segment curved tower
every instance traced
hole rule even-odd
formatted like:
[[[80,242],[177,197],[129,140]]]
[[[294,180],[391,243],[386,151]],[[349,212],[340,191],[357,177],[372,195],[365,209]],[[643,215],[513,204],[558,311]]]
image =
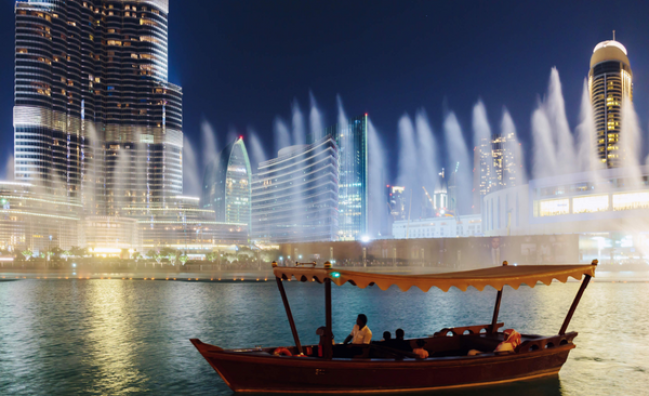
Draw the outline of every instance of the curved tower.
[[[619,144],[620,134],[622,102],[627,99],[632,101],[632,73],[626,49],[622,44],[614,40],[600,42],[596,47],[590,61],[589,84],[591,102],[593,106],[595,119],[597,150],[600,160],[610,168],[618,166],[622,155]]]
[[[200,208],[214,210],[217,222],[246,224],[250,226],[251,206],[251,167],[248,155],[242,137],[227,146],[223,150],[205,170],[200,201]]]

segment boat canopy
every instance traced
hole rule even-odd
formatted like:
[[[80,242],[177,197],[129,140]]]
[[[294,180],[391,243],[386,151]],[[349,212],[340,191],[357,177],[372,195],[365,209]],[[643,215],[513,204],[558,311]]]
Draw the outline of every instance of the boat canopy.
[[[395,284],[403,291],[407,291],[414,286],[427,293],[433,286],[445,292],[453,286],[465,292],[470,285],[481,292],[486,286],[490,286],[497,290],[502,290],[505,284],[517,290],[521,284],[525,284],[533,288],[539,281],[549,286],[554,279],[564,283],[571,277],[580,281],[583,275],[594,277],[596,265],[512,265],[457,272],[414,275],[396,275],[353,271],[331,268],[303,267],[274,267],[274,273],[276,277],[286,280],[294,278],[303,282],[312,281],[322,283],[325,279],[329,279],[338,286],[349,283],[360,288],[376,285],[382,290],[386,290]]]

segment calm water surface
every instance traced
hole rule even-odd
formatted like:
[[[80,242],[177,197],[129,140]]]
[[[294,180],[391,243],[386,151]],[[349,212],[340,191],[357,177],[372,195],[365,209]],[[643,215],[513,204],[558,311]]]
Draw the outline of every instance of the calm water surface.
[[[111,280],[22,280],[0,283],[0,395],[113,395],[136,394],[172,395],[229,395],[229,389],[187,340],[196,337],[206,342],[229,348],[239,347],[287,345],[292,343],[289,327],[275,283],[219,283]],[[435,395],[502,394],[550,395],[649,395],[649,283],[625,283],[595,282],[588,289],[569,329],[579,331],[575,349],[558,377],[499,386],[431,393]],[[486,323],[490,320],[495,291],[462,293],[456,290],[446,293],[436,290],[426,293],[417,290],[404,293],[393,288],[386,292],[373,288],[363,290],[347,285],[333,289],[335,337],[340,341],[348,334],[358,312],[366,313],[375,336],[402,326],[408,336],[425,336],[446,327]],[[523,286],[517,291],[505,289],[501,318],[508,326],[527,333],[556,334],[578,287],[577,282],[532,288]],[[303,343],[317,343],[316,328],[324,324],[323,286],[311,283],[290,282],[286,286]]]

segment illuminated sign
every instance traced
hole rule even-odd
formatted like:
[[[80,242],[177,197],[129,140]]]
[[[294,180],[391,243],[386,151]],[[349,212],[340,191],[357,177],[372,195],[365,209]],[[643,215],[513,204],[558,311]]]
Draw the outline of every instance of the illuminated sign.
[[[607,211],[609,208],[609,199],[608,195],[603,195],[599,196],[592,196],[573,198],[573,213],[590,213],[603,211]]]

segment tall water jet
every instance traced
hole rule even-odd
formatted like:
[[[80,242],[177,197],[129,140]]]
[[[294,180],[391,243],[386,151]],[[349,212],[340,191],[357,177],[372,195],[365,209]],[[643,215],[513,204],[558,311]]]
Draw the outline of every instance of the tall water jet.
[[[304,145],[306,141],[306,132],[304,118],[298,102],[294,99],[292,106],[292,135],[293,145]]]
[[[339,129],[346,130],[347,130],[348,126],[348,119],[345,113],[343,105],[341,96],[337,94],[336,98],[337,102],[337,121]]]
[[[13,154],[9,154],[9,155],[6,162],[5,169],[5,173],[4,180],[9,181],[13,181],[14,179],[14,158]]]
[[[418,154],[416,139],[416,131],[412,121],[408,114],[404,114],[400,119],[398,123],[399,151],[397,185],[405,187],[404,196],[408,203],[406,210],[408,220],[419,217],[420,212],[420,206],[416,204],[421,202],[421,186],[419,182],[418,171],[419,173]]]
[[[532,119],[533,155],[532,173],[534,178],[540,178],[553,176],[557,174],[557,169],[556,152],[552,136],[551,126],[543,106],[539,103],[539,107],[533,112]]]
[[[422,109],[417,112],[415,119],[416,134],[418,146],[417,155],[417,159],[419,166],[418,179],[416,183],[414,194],[420,197],[419,201],[423,203],[421,217],[430,217],[434,216],[435,205],[429,201],[432,197],[430,194],[435,192],[438,186],[438,176],[440,168],[437,160],[438,156],[437,144],[425,110]],[[425,188],[428,194],[423,193]],[[430,212],[423,209],[429,208]]]
[[[309,116],[310,132],[312,138],[314,142],[321,140],[324,136],[324,128],[325,130],[323,119],[321,112],[318,108],[316,100],[312,92],[309,92],[310,102],[310,107],[311,107]]]
[[[210,122],[204,117],[203,116],[200,127],[201,131],[202,158],[202,166],[203,170],[205,169],[214,161],[218,154],[218,148],[215,131]]]
[[[582,172],[589,172],[590,175],[596,175],[595,170],[603,169],[603,164],[599,159],[597,153],[596,130],[594,112],[590,97],[587,80],[584,79],[580,113],[580,122],[576,129],[577,145],[578,170]]]
[[[291,145],[291,140],[290,131],[285,121],[280,118],[281,117],[276,117],[273,128],[274,133],[275,147],[275,155],[283,148],[287,147]]]
[[[622,101],[621,112],[621,119],[619,145],[619,153],[615,153],[619,156],[619,161],[620,167],[625,168],[625,178],[630,179],[632,184],[640,183],[642,178],[642,173],[640,169],[641,137],[641,132],[640,123],[633,103],[629,97],[625,97]]]
[[[513,163],[510,168],[511,175],[513,176],[513,185],[518,186],[523,185],[527,183],[527,176],[525,164],[525,160],[520,142],[519,142],[515,125],[511,116],[507,109],[504,107],[501,125],[501,132],[502,136],[506,137],[505,150],[508,153],[506,161],[511,160]]]
[[[544,105],[554,139],[554,143],[557,155],[556,159],[558,163],[559,169],[562,173],[571,173],[577,171],[574,146],[574,141],[567,119],[565,109],[565,102],[563,96],[561,82],[557,68],[552,68],[551,72],[547,98]]]
[[[183,156],[183,175],[184,173],[183,182],[183,193],[192,196],[201,196],[201,176],[203,172],[198,169],[198,160],[192,145],[187,136],[184,137]]]
[[[267,158],[262,144],[256,132],[249,127],[248,132],[249,137],[248,140],[251,154],[253,173],[256,173],[256,171],[258,164],[267,160]]]
[[[474,189],[482,189],[481,193],[487,193],[491,188],[490,183],[497,178],[494,175],[495,170],[493,165],[492,144],[492,132],[487,117],[486,109],[482,101],[480,100],[474,105],[472,117],[473,136],[474,158],[474,171],[479,174],[480,185],[474,187]],[[477,201],[474,205],[478,205]]]
[[[452,111],[447,116],[444,122],[444,128],[446,144],[448,149],[449,167],[449,208],[454,210],[456,215],[468,214],[472,199],[471,188],[471,163],[469,156],[468,149],[459,123],[455,115]]]
[[[385,151],[378,132],[371,121],[368,120],[368,130],[369,178],[368,182],[369,194],[369,208],[368,212],[371,214],[369,221],[370,234],[374,237],[379,237],[391,234],[391,230],[387,229],[389,212],[385,198],[385,193],[384,186],[388,180],[387,169],[385,161]]]

